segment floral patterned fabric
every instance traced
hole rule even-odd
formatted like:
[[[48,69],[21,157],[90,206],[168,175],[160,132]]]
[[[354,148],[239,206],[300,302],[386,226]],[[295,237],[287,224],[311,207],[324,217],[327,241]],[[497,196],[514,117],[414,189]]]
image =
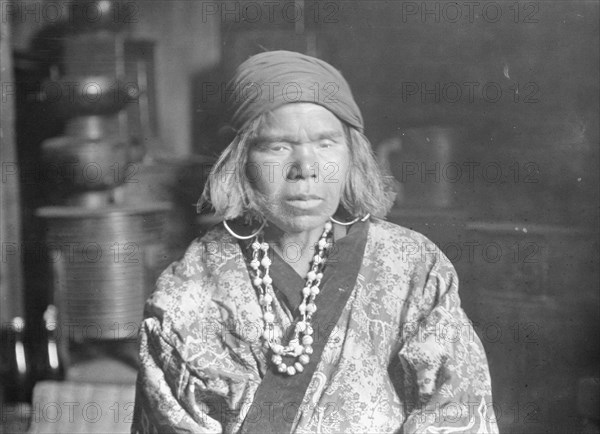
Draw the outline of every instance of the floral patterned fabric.
[[[457,276],[450,262],[433,243],[420,234],[382,220],[371,219],[364,256],[354,288],[328,341],[303,399],[298,403],[252,402],[255,392],[269,365],[260,339],[263,329],[262,313],[240,248],[235,239],[218,225],[190,246],[183,259],[171,265],[159,278],[156,290],[147,303],[140,339],[140,367],[132,432],[237,433],[245,418],[271,417],[278,410],[293,419],[292,433],[497,433],[497,426],[492,406],[490,376],[483,347],[460,305]],[[275,298],[272,307],[284,328],[294,322],[288,310]]]

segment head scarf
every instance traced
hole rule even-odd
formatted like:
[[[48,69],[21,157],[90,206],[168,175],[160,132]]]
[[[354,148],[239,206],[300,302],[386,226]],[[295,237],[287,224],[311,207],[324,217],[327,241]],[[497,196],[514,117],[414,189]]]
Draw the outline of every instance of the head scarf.
[[[362,132],[364,128],[362,115],[353,98],[349,85],[338,70],[322,60],[296,52],[284,51],[269,51],[252,56],[238,67],[234,76],[227,86],[227,107],[231,126],[238,132],[259,115],[288,103],[305,102],[321,105],[333,113],[340,119]]]

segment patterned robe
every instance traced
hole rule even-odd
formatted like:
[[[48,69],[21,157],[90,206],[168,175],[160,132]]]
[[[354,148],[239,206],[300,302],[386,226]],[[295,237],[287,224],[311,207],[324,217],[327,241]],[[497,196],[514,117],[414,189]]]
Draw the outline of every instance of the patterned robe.
[[[327,342],[305,394],[297,403],[275,402],[253,403],[254,395],[266,371],[274,368],[268,360],[260,338],[264,329],[261,310],[241,248],[235,239],[219,225],[191,244],[182,260],[171,265],[159,278],[156,290],[147,303],[140,336],[140,367],[132,432],[236,433],[246,418],[270,417],[278,411],[291,418],[293,433],[497,433],[497,427],[492,405],[489,371],[483,347],[460,305],[457,276],[451,263],[433,243],[418,233],[382,220],[372,219],[368,228],[365,251],[354,287]],[[285,329],[294,322],[289,310],[274,296],[273,307],[277,320]]]

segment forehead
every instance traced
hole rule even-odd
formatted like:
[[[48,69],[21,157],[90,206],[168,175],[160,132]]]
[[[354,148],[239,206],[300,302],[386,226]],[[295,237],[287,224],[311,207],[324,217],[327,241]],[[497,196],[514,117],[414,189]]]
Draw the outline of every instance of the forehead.
[[[310,103],[293,103],[284,105],[265,114],[259,128],[258,132],[260,136],[285,133],[292,134],[326,132],[335,133],[343,133],[343,124],[334,114],[325,108],[319,105]]]

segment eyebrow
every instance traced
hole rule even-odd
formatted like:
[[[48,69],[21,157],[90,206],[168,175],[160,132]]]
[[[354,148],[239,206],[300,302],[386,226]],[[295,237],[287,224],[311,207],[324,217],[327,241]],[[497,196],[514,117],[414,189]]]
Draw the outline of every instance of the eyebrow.
[[[261,133],[256,139],[255,143],[267,142],[271,143],[282,142],[293,144],[298,144],[302,142],[297,141],[296,138],[288,135],[272,134],[263,134]],[[312,139],[308,139],[312,141],[317,141],[327,139],[338,139],[345,136],[344,132],[336,130],[321,131],[316,138]]]

